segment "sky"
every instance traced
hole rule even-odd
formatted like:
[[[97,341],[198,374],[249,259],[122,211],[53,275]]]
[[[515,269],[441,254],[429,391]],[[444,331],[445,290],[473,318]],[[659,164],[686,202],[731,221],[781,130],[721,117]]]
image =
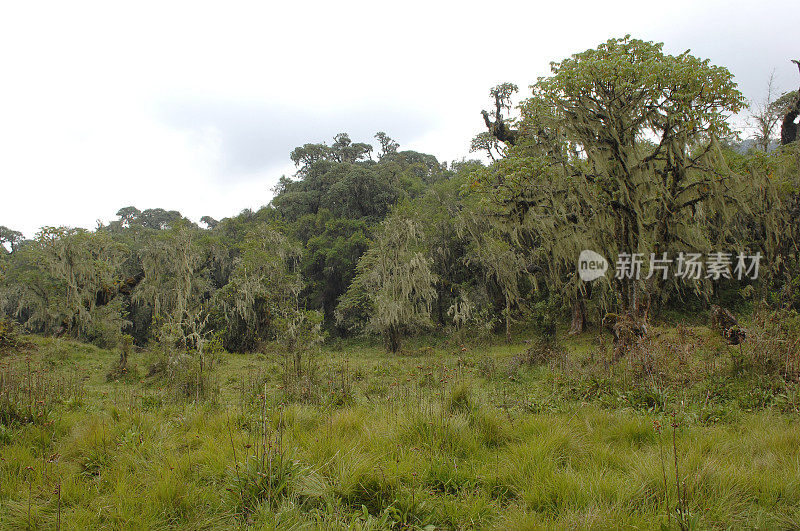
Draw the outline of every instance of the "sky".
[[[76,226],[90,228],[113,220],[120,207],[176,209],[195,221],[206,214],[219,219],[268,204],[278,177],[295,172],[288,153],[302,143],[328,141],[339,132],[348,132],[354,141],[373,141],[373,134],[383,130],[405,148],[433,154],[442,162],[470,158],[469,140],[483,128],[480,110],[489,107],[488,89],[502,81],[516,82],[523,98],[536,78],[549,74],[549,63],[629,33],[636,38],[664,42],[667,53],[691,52],[731,70],[746,97],[757,102],[764,98],[771,71],[779,91],[798,89],[800,76],[789,58],[800,58],[796,26],[800,8],[798,1],[673,1],[451,2],[420,1],[392,2],[214,2],[192,1],[86,2],[5,2],[0,9],[0,223],[32,237],[41,226]]]

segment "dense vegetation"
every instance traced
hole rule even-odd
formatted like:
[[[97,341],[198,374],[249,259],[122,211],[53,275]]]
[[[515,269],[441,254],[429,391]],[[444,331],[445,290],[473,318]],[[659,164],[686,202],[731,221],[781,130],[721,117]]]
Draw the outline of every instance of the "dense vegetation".
[[[741,153],[727,119],[745,103],[728,71],[688,55],[666,56],[658,45],[628,38],[612,41],[553,65],[553,74],[534,84],[516,119],[507,119],[516,87],[505,83],[492,90],[495,110],[483,113],[489,129],[474,139],[473,149],[485,149],[494,161],[487,166],[475,161],[445,164],[430,155],[403,150],[384,133],[377,133],[378,149],[338,134],[331,144],[305,144],[290,153],[298,171],[293,178],[281,178],[269,206],[220,221],[203,217],[204,230],[174,211],[121,208],[118,219],[93,231],[46,226],[31,241],[4,227],[0,310],[33,332],[61,334],[115,347],[126,333],[142,346],[152,339],[183,350],[199,350],[216,336],[229,351],[252,351],[263,341],[311,333],[317,324],[331,338],[362,332],[382,334],[391,350],[398,350],[402,336],[423,331],[469,328],[494,330],[518,320],[572,310],[574,333],[612,311],[641,321],[673,305],[701,307],[718,301],[730,305],[757,299],[797,307],[799,149],[794,141],[777,150]],[[730,252],[730,271],[721,278],[676,279],[653,275],[647,282],[618,277],[590,285],[579,281],[575,261],[582,248],[600,250],[610,259],[622,253],[675,257],[680,253]],[[758,282],[731,276],[738,252],[763,256]],[[791,92],[762,111],[776,117],[792,106]]]
[[[290,152],[297,173],[279,180],[269,206],[218,221],[206,215],[199,226],[176,211],[122,207],[116,220],[92,230],[44,226],[32,240],[0,226],[0,525],[17,526],[207,527],[243,524],[381,527],[690,526],[800,526],[797,397],[800,362],[800,149],[796,134],[800,90],[751,109],[759,130],[753,149],[745,150],[728,120],[746,106],[730,71],[688,54],[667,55],[661,45],[624,37],[556,63],[515,108],[516,85],[504,83],[490,90],[492,110],[482,112],[486,128],[471,144],[489,160],[442,163],[431,155],[405,150],[383,132],[375,134],[376,147],[339,133],[330,143],[305,144]],[[592,283],[581,280],[575,262],[586,248],[615,261],[625,255],[642,258],[641,276],[610,273]],[[656,258],[713,255],[724,267],[686,276],[661,274]],[[739,260],[761,256],[757,275]],[[780,124],[781,143],[771,140]]]

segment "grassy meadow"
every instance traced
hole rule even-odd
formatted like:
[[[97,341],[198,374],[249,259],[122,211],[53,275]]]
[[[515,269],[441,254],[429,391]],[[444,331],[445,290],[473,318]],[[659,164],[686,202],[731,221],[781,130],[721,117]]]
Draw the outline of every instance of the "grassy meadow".
[[[519,329],[514,342],[419,338],[408,341],[403,353],[387,354],[379,343],[339,342],[304,356],[300,372],[274,347],[250,356],[219,351],[207,354],[201,369],[193,359],[164,362],[159,351],[132,351],[126,370],[107,377],[120,353],[68,340],[28,336],[29,347],[8,351],[0,361],[0,529],[317,528],[321,529],[756,528],[800,528],[800,403],[795,382],[753,368],[764,346],[756,339],[732,348],[704,325],[657,326],[642,348],[615,361],[609,339],[594,333],[550,343],[522,341],[531,334]]]

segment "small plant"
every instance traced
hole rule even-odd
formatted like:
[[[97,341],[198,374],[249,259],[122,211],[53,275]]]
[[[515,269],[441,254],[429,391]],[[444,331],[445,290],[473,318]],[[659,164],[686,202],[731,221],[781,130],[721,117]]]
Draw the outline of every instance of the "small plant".
[[[667,522],[666,526],[668,530],[671,526],[671,514],[669,490],[669,486],[667,478],[665,455],[663,436],[663,427],[660,421],[654,419],[653,426],[658,435],[659,447],[659,456],[661,468],[665,500],[665,511],[667,518]]]
[[[259,452],[250,455],[245,459],[243,464],[238,465],[236,472],[229,481],[229,491],[233,493],[236,498],[236,514],[244,518],[251,514],[257,506],[266,502],[270,508],[274,508],[285,498],[292,495],[292,482],[303,468],[298,462],[287,458],[282,452],[267,453]]]
[[[653,426],[658,435],[659,447],[659,455],[665,499],[664,504],[667,520],[666,529],[672,528],[672,516],[674,511],[676,523],[682,531],[690,529],[691,525],[690,519],[691,515],[689,510],[686,483],[680,476],[677,435],[680,424],[673,412],[671,419],[672,434],[671,441],[673,460],[671,467],[674,472],[674,479],[676,495],[674,510],[671,503],[670,488],[667,470],[668,466],[663,435],[663,427],[660,421],[654,419]]]
[[[679,463],[677,443],[677,431],[680,424],[673,413],[671,427],[673,428],[672,433],[672,441],[673,457],[677,498],[676,507],[676,517],[679,527],[683,530],[689,529],[689,519],[690,515],[688,507],[686,484],[685,480],[681,480],[679,469]]]
[[[12,441],[12,433],[10,429],[4,425],[0,423],[0,446],[10,444]]]
[[[131,368],[128,363],[129,357],[133,349],[133,338],[128,334],[122,336],[120,343],[120,355],[118,360],[114,364],[106,377],[106,381],[111,381],[120,380],[131,376]]]
[[[528,348],[526,352],[519,357],[520,364],[535,365],[546,363],[564,349],[559,339],[557,327],[558,309],[557,301],[550,299],[546,299],[537,303],[533,308],[534,322],[534,328],[537,337],[532,342],[532,346]]]
[[[487,380],[492,380],[495,378],[497,370],[495,360],[492,356],[484,355],[477,359],[474,363],[475,368],[478,374]]]
[[[14,350],[23,348],[29,345],[20,336],[16,324],[9,320],[0,319],[0,357]]]
[[[146,374],[147,378],[154,378],[163,381],[169,389],[173,391],[173,395],[176,400],[192,400],[196,402],[208,400],[214,402],[219,396],[219,384],[209,370],[204,369],[204,357],[196,351],[189,351],[166,349],[151,351],[146,362],[148,369]]]
[[[260,394],[259,398],[261,403],[260,422],[256,429],[260,431],[260,439],[254,444],[245,444],[245,453],[242,464],[237,459],[236,445],[230,421],[228,425],[230,443],[233,451],[234,465],[231,470],[228,489],[234,497],[236,515],[245,520],[261,505],[265,503],[271,509],[275,508],[281,501],[294,495],[295,484],[304,469],[299,462],[291,459],[283,443],[285,426],[281,408],[276,430],[272,430],[268,423],[267,412],[266,394]]]

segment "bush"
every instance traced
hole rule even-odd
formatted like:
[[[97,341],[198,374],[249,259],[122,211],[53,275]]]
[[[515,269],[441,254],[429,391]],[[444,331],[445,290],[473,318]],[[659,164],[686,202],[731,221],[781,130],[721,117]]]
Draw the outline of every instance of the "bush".
[[[131,323],[125,319],[125,313],[123,299],[117,298],[107,304],[96,308],[92,312],[92,319],[87,334],[92,343],[100,347],[109,349],[117,347],[124,338],[122,330]]]
[[[261,455],[250,455],[242,465],[237,464],[230,472],[228,489],[235,498],[235,510],[237,515],[246,519],[259,505],[265,503],[272,509],[276,507],[285,499],[293,495],[295,483],[303,468],[298,462],[290,459],[281,451],[277,451],[268,456],[266,452]]]
[[[113,364],[111,369],[106,376],[106,381],[113,381],[136,377],[136,372],[135,367],[131,367],[128,362],[129,356],[132,352],[133,348],[133,338],[129,335],[123,335],[121,342],[120,355],[118,360]]]
[[[465,381],[454,385],[446,399],[445,406],[446,411],[450,413],[463,412],[471,411],[475,406],[472,389],[469,383]]]
[[[797,311],[789,309],[770,310],[762,309],[753,314],[752,324],[750,328],[750,336],[740,349],[732,353],[733,361],[733,368],[735,373],[752,372],[759,374],[780,375],[789,379],[795,379],[800,377],[800,315]]]
[[[8,353],[12,350],[23,348],[28,345],[21,339],[16,324],[9,320],[0,320],[0,356]]]

